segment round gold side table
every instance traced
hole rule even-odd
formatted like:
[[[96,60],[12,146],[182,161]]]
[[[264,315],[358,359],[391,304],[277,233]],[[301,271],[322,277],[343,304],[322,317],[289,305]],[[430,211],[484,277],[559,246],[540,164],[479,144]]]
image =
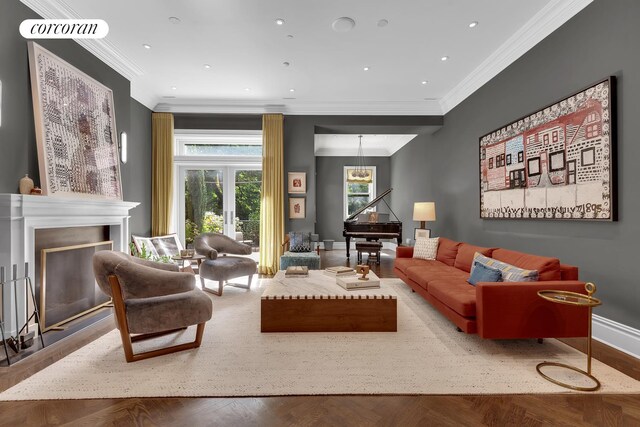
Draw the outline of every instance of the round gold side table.
[[[581,391],[594,391],[600,389],[601,383],[591,373],[592,343],[592,308],[602,304],[600,300],[592,296],[596,290],[595,284],[589,282],[585,284],[586,295],[574,292],[554,290],[543,290],[536,292],[540,297],[555,303],[584,307],[588,308],[589,312],[588,320],[587,355],[587,370],[585,371],[573,366],[556,362],[546,362],[539,363],[536,367],[537,372],[545,379],[560,386],[571,389]],[[583,375],[593,381],[595,385],[591,387],[585,387],[564,383],[549,376],[542,372],[542,368],[546,366],[553,366],[568,369]]]

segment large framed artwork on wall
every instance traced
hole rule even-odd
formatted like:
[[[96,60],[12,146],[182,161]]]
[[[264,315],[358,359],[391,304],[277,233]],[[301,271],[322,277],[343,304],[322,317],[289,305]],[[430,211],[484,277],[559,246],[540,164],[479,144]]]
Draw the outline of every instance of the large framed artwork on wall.
[[[515,219],[592,220],[613,221],[617,219],[616,207],[615,134],[615,77],[612,76],[534,113],[515,121],[480,138],[480,218]]]
[[[37,146],[41,186],[44,194],[56,196],[123,200],[122,196],[113,95],[111,90],[92,78],[34,42],[28,42],[28,48]]]

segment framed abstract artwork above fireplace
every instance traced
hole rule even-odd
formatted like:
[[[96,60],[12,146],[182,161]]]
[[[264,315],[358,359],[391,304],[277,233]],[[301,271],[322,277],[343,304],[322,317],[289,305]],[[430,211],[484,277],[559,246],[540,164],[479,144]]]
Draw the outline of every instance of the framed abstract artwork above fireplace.
[[[29,42],[28,46],[36,136],[41,185],[44,195],[57,196],[122,200],[122,196],[113,95],[110,89],[34,42]]]
[[[480,138],[480,217],[484,219],[535,219],[616,221],[615,122],[615,77],[612,76],[549,106],[515,121]]]

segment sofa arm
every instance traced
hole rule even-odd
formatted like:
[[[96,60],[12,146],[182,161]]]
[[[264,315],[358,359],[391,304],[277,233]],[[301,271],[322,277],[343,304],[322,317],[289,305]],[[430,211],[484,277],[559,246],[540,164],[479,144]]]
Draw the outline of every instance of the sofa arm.
[[[396,249],[396,258],[409,258],[413,257],[413,252],[414,248],[413,247],[403,246],[398,246]]]
[[[588,312],[587,308],[555,303],[544,299],[536,294],[541,290],[557,290],[568,291],[586,294],[584,281],[541,281],[540,282],[478,283],[476,287],[476,315],[479,335],[484,338],[523,338],[582,337],[587,335],[588,321]]]

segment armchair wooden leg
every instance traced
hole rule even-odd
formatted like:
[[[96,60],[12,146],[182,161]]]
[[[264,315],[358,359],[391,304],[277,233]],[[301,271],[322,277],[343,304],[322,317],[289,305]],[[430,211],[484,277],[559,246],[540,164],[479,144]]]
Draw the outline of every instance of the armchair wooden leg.
[[[205,323],[197,324],[195,341],[158,349],[136,354],[133,351],[132,343],[156,337],[186,329],[187,328],[179,328],[171,330],[132,336],[129,331],[124,302],[120,285],[117,277],[113,275],[109,277],[109,282],[111,286],[113,302],[126,360],[128,362],[133,362],[159,356],[173,353],[189,349],[200,347],[204,331]]]

